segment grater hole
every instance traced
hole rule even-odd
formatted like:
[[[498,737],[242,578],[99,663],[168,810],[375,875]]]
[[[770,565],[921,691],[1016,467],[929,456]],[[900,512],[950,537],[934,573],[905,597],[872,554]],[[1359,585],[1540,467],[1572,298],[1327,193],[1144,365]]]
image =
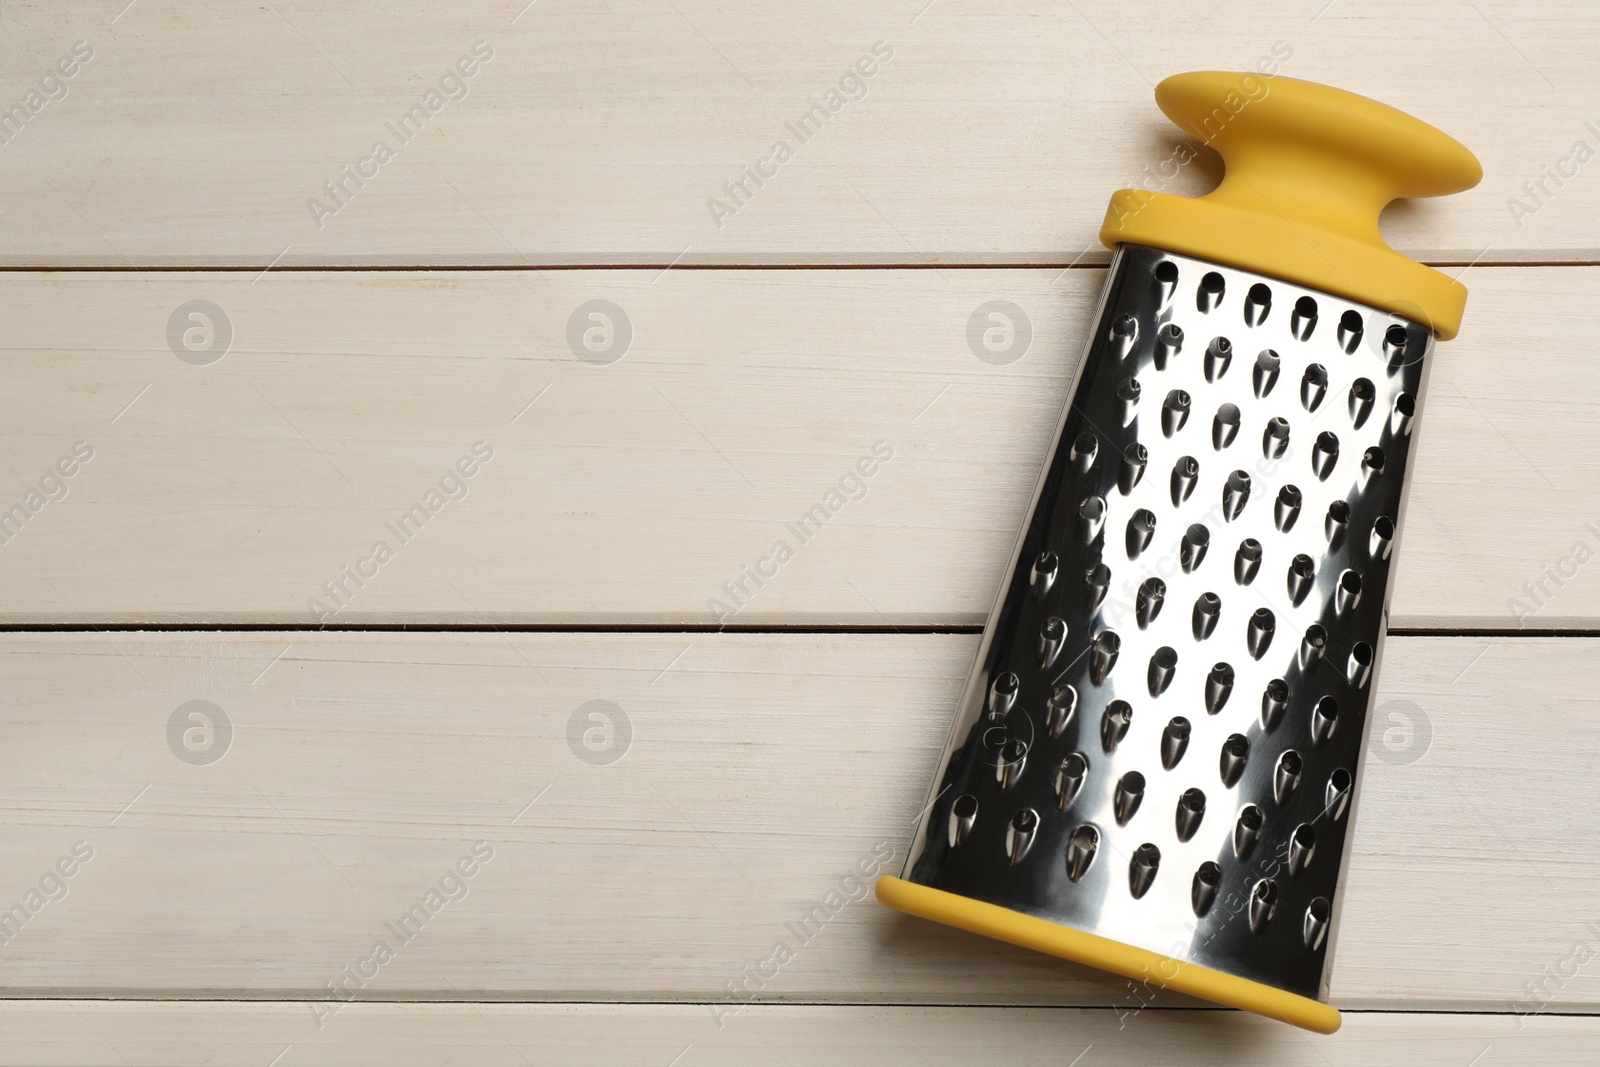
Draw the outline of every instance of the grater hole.
[[[1306,631],[1300,648],[1299,659],[1302,670],[1309,671],[1320,662],[1326,649],[1327,637],[1326,630],[1319,624],[1312,624]]]
[[[1351,512],[1350,506],[1345,500],[1336,500],[1330,504],[1325,520],[1325,533],[1330,543],[1336,545],[1342,538],[1347,528]]]
[[[1314,952],[1320,948],[1324,940],[1331,914],[1331,906],[1326,897],[1316,897],[1308,905],[1303,924],[1302,937],[1307,948]]]
[[[1017,812],[1008,824],[1005,845],[1006,852],[1010,861],[1014,865],[1020,863],[1031,848],[1039,825],[1039,817],[1034,811],[1025,808]]]
[[[1204,592],[1196,600],[1192,614],[1192,631],[1196,641],[1208,639],[1214,631],[1220,615],[1221,605],[1220,597],[1212,592]]]
[[[1316,301],[1311,296],[1302,296],[1297,299],[1291,317],[1291,333],[1298,341],[1305,341],[1309,339],[1316,325],[1318,314]]]
[[[1302,502],[1302,494],[1298,487],[1288,483],[1281,488],[1274,505],[1274,521],[1279,531],[1287,533],[1293,527],[1300,511]]]
[[[1225,480],[1222,499],[1224,520],[1232,522],[1242,512],[1248,500],[1251,487],[1251,479],[1244,470],[1234,470]]]
[[[1103,715],[1101,731],[1103,748],[1108,753],[1113,752],[1127,734],[1132,716],[1131,706],[1125,700],[1115,700],[1108,704]]]
[[[1274,769],[1273,782],[1274,799],[1280,805],[1285,804],[1300,784],[1303,771],[1303,759],[1294,749],[1288,749],[1282,753]]]
[[[1263,398],[1270,393],[1279,376],[1281,361],[1278,353],[1270,349],[1265,349],[1258,354],[1252,373],[1252,385],[1257,398]]]
[[[1148,669],[1148,689],[1152,699],[1161,696],[1170,686],[1178,660],[1178,656],[1175,650],[1169,646],[1162,646],[1152,655]]]
[[[960,845],[968,836],[975,822],[978,806],[977,798],[970,794],[962,794],[952,804],[947,834],[949,845],[953,847]]]
[[[1075,470],[1079,473],[1086,473],[1092,466],[1098,450],[1098,438],[1091,432],[1083,432],[1075,439],[1070,452],[1070,458]]]
[[[1269,648],[1275,633],[1275,616],[1270,609],[1263,607],[1254,611],[1247,625],[1247,650],[1253,659],[1260,660]]]
[[[1066,858],[1068,879],[1075,883],[1087,872],[1098,850],[1100,839],[1100,832],[1092,824],[1083,824],[1076,829],[1069,840]]]
[[[1289,700],[1289,687],[1283,679],[1273,679],[1267,683],[1263,694],[1261,719],[1263,728],[1268,731],[1273,730],[1281,719]]]
[[[1107,505],[1102,497],[1091,496],[1081,502],[1078,511],[1080,538],[1084,544],[1090,544],[1097,538],[1103,524]]]
[[[1054,688],[1048,701],[1046,710],[1047,728],[1052,736],[1059,736],[1074,716],[1078,701],[1077,689],[1068,683]]]
[[[1299,877],[1309,865],[1314,855],[1316,844],[1316,837],[1314,829],[1310,824],[1302,823],[1291,834],[1288,852],[1288,868],[1291,877]]]
[[[1111,578],[1111,572],[1108,566],[1102,562],[1094,565],[1086,570],[1085,575],[1086,592],[1088,597],[1087,610],[1092,613],[1098,609],[1108,591]]]
[[[1204,375],[1208,383],[1214,383],[1225,375],[1231,362],[1232,352],[1231,342],[1225,337],[1217,336],[1211,341],[1206,350],[1204,361]]]
[[[1130,894],[1136,899],[1142,898],[1148,891],[1154,880],[1159,869],[1160,859],[1159,849],[1153,843],[1144,843],[1136,849],[1130,862],[1129,873]]]
[[[1394,434],[1402,436],[1410,434],[1412,420],[1415,414],[1415,399],[1411,394],[1402,392],[1395,399],[1391,416],[1391,430]]]
[[[1364,454],[1362,464],[1363,473],[1371,475],[1381,475],[1384,469],[1385,457],[1382,449],[1376,446],[1367,448]]]
[[[1140,586],[1136,598],[1136,623],[1141,630],[1146,629],[1158,615],[1164,602],[1166,587],[1161,579],[1153,577],[1148,579]]]
[[[1119,468],[1118,479],[1119,488],[1124,495],[1129,494],[1142,478],[1148,461],[1148,452],[1145,446],[1136,442],[1131,444],[1125,449],[1122,462]]]
[[[1369,679],[1374,655],[1373,647],[1363,640],[1353,646],[1347,666],[1347,679],[1354,688],[1363,688]]]
[[[1064,645],[1067,634],[1067,626],[1064,620],[1054,615],[1046,619],[1041,627],[1038,642],[1038,651],[1041,669],[1047,670],[1054,665]]]
[[[1184,339],[1184,331],[1174,323],[1168,323],[1158,331],[1153,353],[1156,370],[1165,370],[1170,359],[1181,352]]]
[[[1338,437],[1330,431],[1324,431],[1317,436],[1313,449],[1311,459],[1313,472],[1319,480],[1326,480],[1336,465],[1340,449]]]
[[[1006,672],[997,676],[991,684],[988,703],[988,710],[991,718],[996,719],[1004,717],[1015,704],[1020,688],[1020,679],[1014,672]]]
[[[1030,585],[1036,596],[1043,600],[1053,585],[1059,573],[1060,564],[1059,557],[1053,552],[1047,550],[1039,554],[1033,563],[1030,575]]]
[[[1270,311],[1271,303],[1271,289],[1263,283],[1255,283],[1248,289],[1244,303],[1244,319],[1247,325],[1256,326],[1265,320]]]
[[[1198,478],[1199,468],[1198,462],[1194,457],[1185,455],[1179,458],[1175,463],[1170,480],[1171,497],[1174,507],[1179,506],[1187,500],[1192,493]]]
[[[1114,666],[1120,653],[1120,638],[1114,631],[1104,630],[1096,637],[1091,645],[1090,666],[1091,681],[1096,685],[1102,685]]]
[[[1189,720],[1181,716],[1177,716],[1170,720],[1163,732],[1161,743],[1161,761],[1164,769],[1171,771],[1180,762],[1186,751],[1192,730]]]
[[[1369,550],[1374,559],[1387,559],[1391,551],[1395,532],[1394,521],[1386,516],[1380,516],[1374,523],[1370,540]]]
[[[1125,358],[1132,349],[1138,335],[1138,324],[1133,315],[1125,314],[1116,318],[1112,325],[1109,338],[1118,358]]]
[[[1156,516],[1148,509],[1138,509],[1130,518],[1126,528],[1125,541],[1126,552],[1130,560],[1137,559],[1151,542],[1156,526]]]
[[[1278,892],[1276,884],[1272,879],[1262,879],[1255,883],[1251,893],[1248,912],[1250,928],[1258,935],[1263,933],[1275,914],[1278,900]]]
[[[1241,585],[1249,585],[1253,580],[1259,568],[1263,553],[1262,547],[1259,541],[1253,538],[1243,539],[1236,553],[1234,564],[1234,575],[1237,583]]]
[[[1193,572],[1202,562],[1209,544],[1209,531],[1203,524],[1195,523],[1188,527],[1180,544],[1180,565],[1186,573]]]
[[[1132,376],[1123,380],[1117,387],[1118,411],[1122,425],[1126,426],[1130,424],[1135,416],[1142,389],[1138,380]]]
[[[1229,447],[1237,436],[1241,418],[1239,407],[1231,403],[1224,403],[1218,409],[1213,421],[1212,432],[1213,448],[1219,451]]]
[[[1006,743],[1001,750],[999,760],[996,766],[997,779],[1002,789],[1010,788],[1019,780],[1025,767],[1028,750],[1028,744],[1021,740],[1013,740]]]
[[[1197,309],[1204,313],[1210,312],[1220,305],[1224,295],[1225,287],[1225,280],[1221,274],[1212,270],[1203,276],[1197,288]]]
[[[1162,429],[1165,437],[1170,438],[1183,428],[1189,415],[1192,401],[1189,393],[1181,389],[1173,389],[1168,393],[1163,405],[1162,416]]]
[[[1356,571],[1347,569],[1341,574],[1335,594],[1335,612],[1342,616],[1354,610],[1361,600],[1362,582],[1360,575]]]
[[[1119,825],[1125,825],[1136,813],[1142,802],[1146,785],[1144,777],[1139,771],[1129,771],[1118,780],[1114,800],[1114,815]]]
[[[1364,331],[1364,324],[1363,319],[1359,312],[1352,309],[1344,312],[1341,317],[1337,335],[1339,344],[1346,354],[1353,354],[1359,345]]]
[[[1242,859],[1247,858],[1253,850],[1260,837],[1264,821],[1264,816],[1260,808],[1252,804],[1244,807],[1240,812],[1235,824],[1233,835],[1233,846],[1236,857]]]
[[[1089,771],[1088,759],[1080,753],[1074,752],[1063,760],[1057,771],[1055,785],[1058,808],[1064,810],[1071,806],[1080,792]]]
[[[1263,456],[1268,459],[1281,458],[1287,450],[1290,433],[1289,421],[1281,417],[1274,417],[1268,421],[1263,437]]]
[[[1175,814],[1175,827],[1177,836],[1180,842],[1187,842],[1193,837],[1202,822],[1206,806],[1206,796],[1199,788],[1190,788],[1183,793],[1179,800]]]
[[[1376,388],[1368,378],[1357,378],[1351,387],[1348,399],[1348,407],[1354,428],[1362,427],[1370,415],[1376,397]]]
[[[1383,342],[1383,349],[1384,355],[1392,358],[1404,356],[1408,341],[1406,328],[1398,322],[1391,325],[1386,329]]]
[[[1197,917],[1205,916],[1213,904],[1222,879],[1222,868],[1214,861],[1206,861],[1199,866],[1192,881],[1191,894],[1192,909]]]
[[[1220,662],[1215,664],[1206,677],[1204,700],[1208,714],[1216,715],[1227,702],[1234,684],[1236,675],[1231,665],[1225,662]]]
[[[1156,289],[1160,300],[1164,303],[1170,299],[1176,287],[1179,277],[1179,270],[1177,264],[1170,260],[1164,260],[1155,266],[1153,274]]]
[[[1312,363],[1306,369],[1302,378],[1300,393],[1302,405],[1308,412],[1315,412],[1322,402],[1327,390],[1329,380],[1327,369],[1320,364]]]
[[[1230,788],[1238,782],[1247,764],[1249,752],[1249,741],[1244,735],[1236,733],[1230,736],[1223,744],[1220,757],[1220,774],[1224,785]]]
[[[1339,713],[1337,700],[1331,696],[1324,696],[1319,701],[1312,712],[1312,739],[1314,747],[1321,747],[1331,739],[1336,730]]]
[[[1287,590],[1292,604],[1297,607],[1303,602],[1314,584],[1315,565],[1310,556],[1302,553],[1295,556],[1291,562],[1287,577]]]
[[[1334,821],[1342,819],[1348,806],[1353,780],[1350,772],[1344,768],[1339,768],[1331,773],[1326,789],[1324,814]]]

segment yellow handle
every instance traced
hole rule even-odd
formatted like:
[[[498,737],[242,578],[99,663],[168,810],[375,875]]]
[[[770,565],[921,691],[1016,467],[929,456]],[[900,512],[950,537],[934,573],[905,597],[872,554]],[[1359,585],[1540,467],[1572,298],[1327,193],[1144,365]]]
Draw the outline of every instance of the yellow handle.
[[[1378,218],[1386,205],[1395,198],[1445,195],[1473,187],[1482,177],[1481,165],[1463,145],[1432,126],[1371,99],[1323,85],[1288,78],[1223,72],[1191,72],[1170,77],[1157,86],[1156,99],[1163,112],[1186,132],[1219,151],[1226,163],[1224,180],[1212,192],[1194,199],[1126,188],[1113,195],[1099,238],[1109,248],[1123,242],[1154,246],[1288,280],[1400,314],[1426,325],[1445,341],[1457,334],[1466,298],[1465,286],[1390,249],[1379,233]]]

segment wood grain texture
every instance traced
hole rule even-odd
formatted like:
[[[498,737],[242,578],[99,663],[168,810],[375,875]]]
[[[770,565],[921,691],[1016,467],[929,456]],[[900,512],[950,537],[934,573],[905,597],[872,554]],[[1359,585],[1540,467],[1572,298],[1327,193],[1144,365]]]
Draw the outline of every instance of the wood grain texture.
[[[1477,190],[1445,202],[1394,207],[1384,225],[1396,248],[1435,262],[1600,259],[1596,175],[1574,164],[1575,141],[1599,148],[1592,53],[1600,12],[1577,0],[1528,5],[1494,2],[1210,3],[1175,28],[1169,7],[1104,1],[1006,4],[952,0],[731,7],[705,0],[565,4],[504,0],[461,7],[418,3],[136,4],[115,0],[11,4],[0,59],[11,76],[2,104],[18,103],[81,39],[95,55],[0,148],[0,262],[24,266],[419,265],[562,264],[1057,263],[1106,257],[1093,240],[1112,190],[1133,183],[1194,195],[1216,182],[1219,164],[1209,155],[1180,168],[1171,162],[1184,137],[1157,112],[1151,90],[1161,77],[1190,69],[1251,69],[1279,54],[1282,74],[1336,84],[1407,110],[1461,138],[1482,158],[1487,176]],[[787,129],[880,42],[894,54],[806,142]],[[481,41],[494,55],[405,141],[388,130]],[[782,141],[794,152],[740,207],[722,190]],[[394,151],[356,188],[340,171],[369,159],[381,139]],[[720,220],[707,205],[716,197],[739,208]],[[314,196],[340,208],[331,218],[309,210]],[[322,191],[333,180],[346,182],[339,202]]]
[[[1104,273],[1096,270],[697,271],[231,274],[11,274],[0,281],[4,509],[27,495],[80,440],[96,454],[0,548],[0,620],[8,622],[198,622],[319,624],[314,597],[339,623],[711,624],[980,624],[987,615],[1067,391]],[[1600,545],[1599,366],[1575,340],[1600,333],[1597,268],[1473,268],[1469,321],[1460,339],[1440,348],[1425,411],[1391,618],[1394,626],[1590,628],[1600,616],[1600,584],[1584,562]],[[1031,322],[1032,344],[1018,361],[997,367],[975,357],[967,331],[976,308],[992,299],[1012,301]],[[220,304],[232,331],[231,351],[209,367],[183,362],[168,345],[169,320],[198,298]],[[566,338],[575,311],[596,298],[615,303],[632,331],[626,356],[604,367],[577,359]],[[404,545],[397,524],[480,439],[495,455]],[[878,441],[894,454],[803,544],[792,526],[856,471]],[[357,586],[346,576],[381,539],[396,553]],[[760,564],[777,577],[758,586],[745,574]],[[776,565],[780,539],[794,556]]]
[[[1143,1003],[1123,980],[900,915],[862,898],[850,876],[906,849],[976,637],[927,635],[78,634],[8,634],[0,644],[0,734],[1,905],[21,902],[80,841],[94,853],[0,948],[5,995],[327,999],[331,982],[370,998],[675,1001],[732,1008],[752,1000],[1102,1006],[1131,1011]],[[1593,1011],[1600,1002],[1600,972],[1573,959],[1574,946],[1600,943],[1600,830],[1591,818],[1600,732],[1592,639],[1396,638],[1388,644],[1347,886],[1331,998],[1342,1008]],[[205,766],[179,759],[168,730],[176,709],[192,700],[213,701],[232,730],[225,756]],[[493,853],[408,939],[389,929],[482,840]],[[609,765],[578,758],[596,700],[613,702],[613,728]],[[769,978],[744,979],[784,939],[795,955]],[[802,942],[790,928],[820,903],[834,913]],[[379,939],[395,958],[370,966]],[[1193,1003],[1158,995],[1159,1008]]]
[[[1125,1020],[1105,1010],[870,1006],[753,1007],[718,1030],[697,1006],[648,1005],[354,1004],[317,1031],[302,1005],[57,1001],[0,1005],[0,1066],[123,1067],[130,1065],[260,1067],[279,1055],[282,1067],[328,1067],[381,1063],[398,1067],[436,1067],[465,1063],[481,1067],[671,1065],[682,1067],[831,1064],[882,1067],[986,1067],[996,1063],[1154,1067],[1461,1067],[1478,1057],[1482,1063],[1588,1067],[1600,1034],[1600,1020],[1541,1016],[1521,1023],[1486,1015],[1349,1014],[1337,1035],[1312,1037],[1238,1012],[1151,1010]]]

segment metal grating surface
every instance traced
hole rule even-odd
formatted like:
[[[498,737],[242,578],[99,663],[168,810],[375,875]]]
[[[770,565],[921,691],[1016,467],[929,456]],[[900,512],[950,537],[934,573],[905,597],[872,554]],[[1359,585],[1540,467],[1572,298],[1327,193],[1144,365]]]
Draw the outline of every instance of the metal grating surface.
[[[1155,249],[1123,245],[1115,257],[1087,351],[1003,590],[989,624],[905,871],[908,879],[1309,996],[1324,998],[1350,823],[1412,441],[1433,336],[1422,325],[1333,296]]]

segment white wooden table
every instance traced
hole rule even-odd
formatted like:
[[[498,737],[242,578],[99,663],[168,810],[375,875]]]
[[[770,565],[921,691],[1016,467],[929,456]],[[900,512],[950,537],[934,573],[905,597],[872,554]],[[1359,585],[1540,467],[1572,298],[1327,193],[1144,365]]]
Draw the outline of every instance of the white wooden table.
[[[1108,0],[731,5],[702,0],[413,2],[57,0],[0,7],[0,135],[0,438],[5,445],[0,531],[0,952],[0,1064],[510,1064],[1593,1064],[1600,1057],[1600,546],[1600,162],[1600,8],[1578,2],[1234,2],[1194,12]],[[1152,83],[1182,69],[1257,66],[1384,99],[1462,138],[1485,163],[1481,187],[1447,202],[1395,205],[1384,220],[1396,248],[1463,277],[1472,293],[1461,338],[1438,350],[1409,514],[1332,986],[1346,1026],[1328,1039],[1168,995],[1147,1004],[1122,980],[897,915],[860,896],[853,872],[897,867],[1067,386],[1108,256],[1093,239],[1109,192],[1151,171],[1169,192],[1201,193],[1219,174],[1210,154],[1161,178],[1180,139],[1152,105]],[[1026,352],[1001,366],[975,358],[966,325],[980,303],[1018,305],[1032,328]],[[761,965],[819,903],[831,919],[770,976]],[[803,543],[787,528],[844,481],[850,497]],[[833,89],[827,121],[790,129]],[[877,447],[873,476],[844,480]]]

